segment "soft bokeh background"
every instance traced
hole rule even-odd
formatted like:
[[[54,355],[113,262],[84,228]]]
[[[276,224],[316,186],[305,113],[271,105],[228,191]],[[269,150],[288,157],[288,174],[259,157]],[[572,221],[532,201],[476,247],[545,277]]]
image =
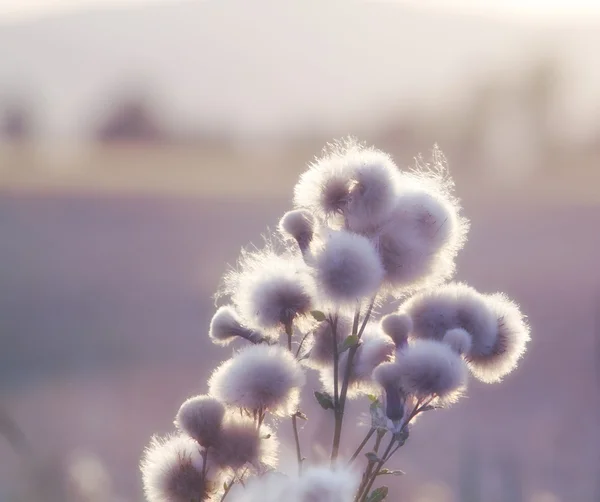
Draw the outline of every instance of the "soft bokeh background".
[[[142,500],[137,462],[150,434],[170,431],[175,410],[186,396],[205,391],[206,376],[231,351],[210,345],[207,330],[219,277],[247,242],[260,243],[260,234],[289,207],[294,180],[329,139],[352,134],[389,152],[405,167],[420,151],[426,158],[436,141],[445,152],[472,227],[469,241],[459,258],[458,277],[483,291],[503,290],[520,302],[533,327],[533,341],[523,365],[501,385],[472,384],[467,398],[450,410],[424,416],[393,464],[408,474],[394,481],[394,500],[417,502],[543,502],[600,500],[600,409],[596,363],[599,355],[600,249],[600,9],[594,2],[439,1],[371,2],[258,2],[2,0],[0,10],[0,430],[0,501],[135,502]],[[305,442],[318,445],[330,424],[311,404],[305,408],[311,418],[302,432]],[[358,438],[361,432],[349,423],[347,434]],[[284,422],[282,440],[291,439]]]

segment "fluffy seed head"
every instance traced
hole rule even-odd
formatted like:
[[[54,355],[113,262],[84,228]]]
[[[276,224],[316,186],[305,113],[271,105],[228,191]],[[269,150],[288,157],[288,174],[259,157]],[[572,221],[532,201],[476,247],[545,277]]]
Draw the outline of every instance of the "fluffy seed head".
[[[460,355],[464,355],[468,354],[471,349],[472,345],[472,340],[470,334],[462,328],[455,328],[446,332],[446,333],[443,337],[442,341],[451,347],[456,353]]]
[[[277,473],[268,473],[262,477],[251,480],[244,489],[236,493],[232,492],[232,502],[279,502],[283,500],[290,502],[352,502],[357,488],[359,477],[354,473],[343,468],[313,467],[306,469],[300,477],[290,477]]]
[[[262,337],[258,332],[244,326],[239,317],[232,306],[222,306],[215,313],[211,321],[209,329],[209,336],[217,345],[227,345],[237,337],[241,337],[254,343],[259,341]]]
[[[279,222],[279,227],[281,232],[291,236],[296,240],[301,251],[303,252],[307,250],[312,240],[314,231],[314,218],[310,212],[302,209],[299,209],[286,212]]]
[[[204,501],[213,488],[212,482],[202,476],[203,461],[199,446],[191,437],[184,435],[173,435],[162,439],[154,436],[145,451],[140,465],[145,495],[149,502],[200,502]]]
[[[502,294],[496,294],[485,297],[495,317],[497,325],[497,335],[494,345],[488,352],[484,352],[471,350],[468,356],[469,366],[474,376],[480,380],[487,383],[497,382],[516,368],[518,362],[525,352],[527,344],[530,340],[529,328],[517,304],[512,301]]]
[[[278,332],[284,324],[306,314],[311,310],[314,294],[314,283],[308,269],[300,256],[289,252],[277,253],[274,248],[275,244],[270,242],[264,250],[255,252],[243,251],[236,270],[229,272],[224,278],[221,294],[231,297],[236,309],[247,324],[254,329]]]
[[[310,165],[308,170],[302,174],[294,189],[294,205],[298,208],[304,208],[308,210],[318,218],[332,224],[338,221],[348,201],[348,196],[351,184],[352,173],[344,159],[344,152],[351,143],[346,142],[329,145],[323,157]]]
[[[205,447],[212,446],[219,433],[225,412],[225,408],[223,404],[214,398],[209,396],[204,395],[190,398],[182,404],[176,416],[175,423],[179,430],[185,433],[197,441],[201,445]]]
[[[412,329],[412,320],[407,314],[390,314],[385,316],[381,319],[380,324],[382,331],[393,339],[397,348],[401,348],[405,346],[408,340],[408,336]]]
[[[347,227],[352,231],[361,233],[365,232],[370,233],[380,225],[389,214],[394,205],[399,171],[389,155],[373,148],[357,148],[347,152],[345,156],[346,161],[352,174],[352,178],[347,205],[344,210]]]
[[[456,399],[466,384],[468,371],[466,365],[460,356],[453,351],[448,345],[434,340],[417,340],[398,353],[396,359],[400,373],[400,387],[406,393],[424,399],[431,397],[435,397],[444,402],[451,402]]]
[[[300,365],[289,351],[280,346],[252,345],[244,348],[230,359],[221,364],[214,372],[209,381],[209,391],[212,396],[229,405],[250,410],[267,410],[274,414],[287,416],[296,412],[299,398],[299,392],[305,381],[305,375]]]
[[[316,280],[325,297],[335,304],[354,304],[357,299],[374,296],[380,287],[383,277],[383,269],[380,259],[370,241],[366,238],[360,235],[344,231],[337,231],[330,234],[323,247],[315,257],[315,270]]]
[[[237,471],[245,467],[251,466],[259,471],[267,467],[276,468],[278,443],[272,432],[268,427],[263,425],[259,430],[253,420],[231,414],[225,419],[217,441],[211,452],[213,459],[219,466]]]
[[[407,313],[413,321],[412,335],[419,338],[430,338],[441,341],[447,331],[456,328],[460,328],[466,331],[471,335],[472,343],[471,352],[478,354],[488,354],[494,345],[497,337],[497,318],[491,310],[486,297],[467,285],[459,283],[452,283],[418,293],[405,302],[401,307],[401,311]]]

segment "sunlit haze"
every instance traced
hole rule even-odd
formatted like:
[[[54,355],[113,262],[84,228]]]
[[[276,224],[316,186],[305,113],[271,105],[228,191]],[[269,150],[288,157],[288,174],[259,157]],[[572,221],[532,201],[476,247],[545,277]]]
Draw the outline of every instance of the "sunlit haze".
[[[594,0],[386,0],[390,2],[412,5],[420,9],[449,10],[495,17],[501,17],[538,22],[559,22],[567,20],[582,20],[587,19],[591,16],[600,18],[600,3]],[[20,19],[90,8],[114,8],[157,3],[177,3],[173,0],[0,0],[0,19]]]

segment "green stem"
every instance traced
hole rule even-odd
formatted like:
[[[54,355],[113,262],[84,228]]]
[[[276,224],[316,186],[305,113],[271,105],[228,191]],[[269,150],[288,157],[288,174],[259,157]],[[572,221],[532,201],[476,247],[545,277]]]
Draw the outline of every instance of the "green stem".
[[[294,435],[299,473],[303,472],[302,471],[302,456],[297,424],[297,417],[295,413],[291,418]],[[292,350],[291,343],[293,331],[293,324],[290,322],[285,324],[285,331],[287,335],[288,341],[288,348],[293,354]]]
[[[366,485],[365,486],[362,492],[357,495],[357,500],[361,502],[365,501],[374,482],[381,469],[385,463],[389,459],[388,455],[389,455],[396,440],[393,435],[383,455],[377,463],[375,469]]]
[[[337,459],[342,431],[345,406],[354,357],[359,347],[358,342],[348,350],[348,355],[340,395],[334,410],[335,414],[334,435],[331,458],[332,464]],[[365,314],[360,330],[358,327],[360,315],[360,305],[357,305],[353,324],[352,335],[360,339],[363,333],[372,311],[376,297],[373,297]],[[337,384],[338,375],[334,364],[334,385]],[[334,362],[338,360],[337,353],[337,344],[336,342],[335,356]]]
[[[360,453],[366,444],[373,435],[374,434],[376,429],[375,428],[371,428],[354,453],[350,459],[348,463],[348,465],[352,464],[352,463],[357,457]]]

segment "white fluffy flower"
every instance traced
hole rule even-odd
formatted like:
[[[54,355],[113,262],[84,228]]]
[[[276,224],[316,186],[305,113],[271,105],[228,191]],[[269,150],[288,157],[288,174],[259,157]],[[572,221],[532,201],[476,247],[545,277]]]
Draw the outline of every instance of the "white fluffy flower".
[[[269,474],[248,483],[244,490],[237,491],[232,497],[232,502],[280,502],[284,500],[288,502],[352,502],[359,482],[359,476],[348,470],[341,468],[317,467],[311,467],[304,471],[300,477],[289,477],[276,473]]]
[[[322,248],[316,253],[314,265],[316,281],[325,300],[335,305],[347,305],[354,306],[357,300],[374,296],[377,292],[382,282],[384,272],[381,261],[371,242],[363,236],[345,231],[332,231],[325,241]]]
[[[203,460],[199,444],[187,435],[173,435],[163,439],[154,437],[145,451],[140,465],[144,490],[148,502],[202,502],[213,491],[217,476],[211,469],[207,469],[207,480],[203,475]]]
[[[397,363],[400,380],[400,387],[405,394],[410,394],[420,399],[437,398],[444,403],[452,402],[458,398],[466,385],[468,372],[466,365],[462,358],[451,349],[447,344],[433,340],[416,340],[397,353],[395,364]]]
[[[243,320],[252,328],[259,330],[269,330],[278,334],[283,324],[294,321],[297,317],[305,315],[311,310],[315,293],[314,283],[308,269],[300,256],[289,252],[278,253],[274,250],[275,245],[271,242],[261,251],[243,251],[236,270],[229,272],[224,278],[221,294],[229,296]]]
[[[289,351],[280,346],[252,345],[244,348],[230,359],[221,364],[213,373],[209,381],[209,391],[212,396],[229,405],[250,410],[267,410],[274,414],[285,416],[297,412],[300,388],[305,384],[305,376],[301,366]]]

